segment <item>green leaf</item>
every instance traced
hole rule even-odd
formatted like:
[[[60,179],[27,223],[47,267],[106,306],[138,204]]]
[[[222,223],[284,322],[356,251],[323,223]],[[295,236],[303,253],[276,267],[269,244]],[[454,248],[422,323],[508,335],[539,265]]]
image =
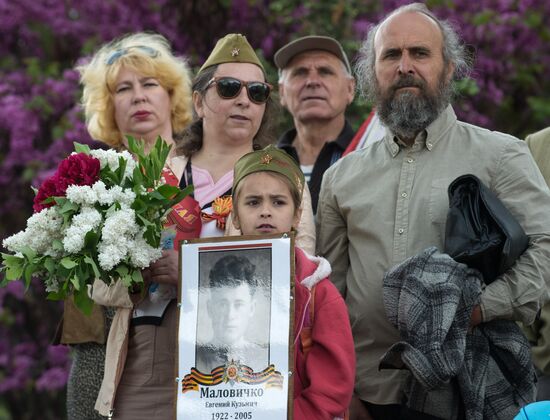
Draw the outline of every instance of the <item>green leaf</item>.
[[[134,191],[136,194],[140,192],[141,187],[144,183],[144,177],[139,166],[139,165],[134,168],[133,175],[134,186],[135,185]]]
[[[127,276],[129,271],[128,269],[129,268],[124,265],[120,265],[114,270],[120,275],[118,276],[124,277],[122,276]]]
[[[74,261],[69,257],[65,257],[61,259],[60,263],[64,268],[71,269],[77,266],[78,264],[78,263]]]
[[[131,207],[136,213],[142,213],[147,210],[147,206],[143,199],[139,197],[136,197]]]
[[[154,228],[154,226],[149,226],[146,230],[143,235],[143,237],[147,243],[151,246],[156,248],[159,247],[160,243],[160,235]]]
[[[75,273],[74,275],[69,278],[71,279],[69,279],[74,288],[74,290],[78,291],[82,290],[81,283],[80,285],[80,280],[77,274]]]
[[[57,239],[54,239],[52,242],[52,248],[55,250],[61,251],[64,249],[62,241]]]
[[[95,278],[100,278],[101,276],[101,274],[97,265],[94,260],[90,257],[89,256],[85,256],[84,261],[85,262],[91,267],[94,273]]]
[[[143,178],[141,185],[147,188],[153,187],[160,178],[165,162],[170,150],[171,146],[166,143],[161,137],[157,137],[155,144],[148,154],[146,155],[144,151],[144,146],[142,141],[137,141],[130,136],[127,136],[130,151],[138,158],[138,166]]]
[[[165,199],[165,197],[160,193],[156,190],[154,191],[153,191],[148,194],[151,199],[158,201],[164,201]]]
[[[23,272],[24,264],[22,264],[18,265],[6,266],[6,280],[11,281],[17,280],[21,278],[23,274]]]
[[[144,141],[142,140],[136,140],[133,136],[129,135],[126,136],[126,137],[128,141],[128,148],[131,153],[138,157],[138,161],[143,158],[145,157],[144,148]]]
[[[36,268],[37,268],[35,264],[26,264],[23,271],[23,276],[25,283],[25,287],[27,290],[30,286],[31,280],[32,280],[32,276],[36,270]]]
[[[78,211],[80,207],[80,205],[74,203],[68,200],[65,200],[65,201],[60,207],[59,211],[62,215],[70,213],[74,213]]]
[[[56,264],[52,257],[46,257],[44,260],[43,266],[45,267],[48,272],[48,273],[52,274],[55,273],[56,269]]]
[[[166,207],[171,207],[179,202],[192,193],[194,189],[193,185],[189,185],[184,189],[178,192],[177,195],[172,198]]]
[[[169,185],[168,184],[164,184],[157,188],[157,192],[161,194],[164,198],[171,200],[172,199],[181,191],[178,187]]]
[[[93,300],[89,296],[87,292],[87,288],[81,288],[83,289],[74,293],[74,300],[75,304],[79,310],[83,313],[88,316],[91,314],[94,304]]]
[[[118,184],[120,185],[121,184],[124,177],[125,169],[126,171],[127,162],[124,158],[120,157],[119,160],[119,166],[116,172],[118,180]]]
[[[140,225],[148,228],[155,225],[151,222],[149,220],[138,214],[136,214],[137,218],[137,220],[136,220]]]
[[[92,230],[91,230],[86,233],[84,240],[84,248],[87,249],[92,250],[90,251],[95,252],[100,237],[99,234]]]
[[[13,265],[21,263],[24,263],[25,259],[21,257],[15,255],[3,253],[1,253],[2,261],[2,265]]]
[[[139,284],[143,283],[143,278],[141,272],[142,271],[138,269],[134,269],[131,275],[132,281],[135,284]]]
[[[79,264],[76,268],[76,275],[78,279],[80,288],[86,288],[87,280],[91,279],[90,270],[88,265],[86,264]]]
[[[126,265],[122,264],[124,265],[119,265],[115,270],[115,271],[118,275],[119,279],[118,281],[122,281],[125,286],[127,287],[131,286],[132,280],[132,276],[129,269]]]
[[[46,298],[49,300],[64,300],[66,297],[66,292],[62,290],[61,290],[57,292],[49,292]]]
[[[81,144],[77,142],[73,142],[75,152],[80,153],[90,154],[91,150],[88,145]]]
[[[117,176],[107,165],[106,167],[101,170],[100,177],[107,187],[110,187],[114,185],[118,185],[119,184]]]
[[[28,261],[32,261],[36,256],[36,252],[34,250],[27,246],[26,246],[21,249],[21,252],[25,257]]]
[[[132,284],[132,278],[130,274],[125,274],[127,275],[121,276],[119,281],[122,281],[123,283],[126,287],[130,287]]]
[[[51,200],[50,202],[54,202],[60,207],[64,205],[68,200],[66,197],[59,196],[57,197],[49,197],[48,200],[52,199]]]

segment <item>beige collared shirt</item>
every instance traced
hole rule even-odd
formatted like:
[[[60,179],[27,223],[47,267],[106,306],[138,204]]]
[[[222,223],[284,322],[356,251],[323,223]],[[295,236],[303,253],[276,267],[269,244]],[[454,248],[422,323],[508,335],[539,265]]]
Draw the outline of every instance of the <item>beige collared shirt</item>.
[[[317,219],[317,252],[328,259],[333,267],[331,279],[345,297],[349,310],[357,357],[356,393],[363,399],[378,404],[399,403],[406,371],[378,370],[379,359],[393,343],[399,341],[399,334],[386,317],[383,303],[382,284],[384,273],[393,266],[431,246],[443,250],[448,201],[447,190],[449,184],[460,175],[471,173],[477,176],[494,191],[516,218],[530,238],[530,245],[514,266],[498,279],[485,288],[482,295],[481,308],[484,322],[498,317],[532,322],[541,304],[550,298],[545,279],[550,280],[550,193],[524,142],[513,137],[457,121],[453,110],[450,106],[416,139],[412,147],[399,146],[390,133],[383,139],[340,160],[325,173],[321,190]]]

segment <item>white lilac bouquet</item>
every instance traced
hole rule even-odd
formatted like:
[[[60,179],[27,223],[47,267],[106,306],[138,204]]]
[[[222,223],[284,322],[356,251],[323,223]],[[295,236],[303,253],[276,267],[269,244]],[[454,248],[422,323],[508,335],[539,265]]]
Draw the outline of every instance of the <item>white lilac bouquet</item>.
[[[32,277],[42,278],[50,299],[64,299],[72,293],[76,304],[84,313],[89,313],[94,305],[88,294],[88,287],[97,277],[106,282],[121,281],[128,287],[143,283],[141,271],[162,256],[161,235],[166,216],[174,204],[180,201],[190,192],[191,188],[181,191],[178,187],[165,184],[162,172],[170,147],[159,137],[151,151],[145,155],[143,144],[128,136],[129,151],[92,150],[87,146],[75,143],[75,152],[61,162],[55,174],[44,182],[36,193],[33,207],[35,212],[27,221],[26,229],[5,239],[2,245],[11,253],[1,253],[2,263],[0,270],[6,272],[0,287],[14,280],[23,279],[28,288]]]

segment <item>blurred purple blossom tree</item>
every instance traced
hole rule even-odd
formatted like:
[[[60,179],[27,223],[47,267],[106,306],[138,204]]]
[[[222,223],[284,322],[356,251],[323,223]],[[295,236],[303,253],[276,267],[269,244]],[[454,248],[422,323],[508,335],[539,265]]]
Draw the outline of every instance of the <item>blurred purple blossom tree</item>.
[[[277,49],[293,38],[312,33],[330,35],[340,40],[352,58],[369,27],[388,11],[410,0],[375,0],[368,2],[357,0],[320,1],[308,0],[223,0],[208,2],[197,0],[112,1],[0,0],[0,110],[0,239],[23,228],[32,208],[31,184],[36,186],[72,148],[73,140],[93,144],[86,132],[78,105],[79,95],[78,76],[72,68],[79,59],[88,55],[104,42],[124,33],[143,30],[155,30],[170,39],[176,51],[187,56],[193,66],[200,65],[217,39],[229,32],[242,32],[263,54],[271,83],[278,79],[271,58]],[[451,20],[466,42],[475,52],[474,75],[457,86],[462,96],[456,105],[460,118],[466,121],[513,134],[520,137],[550,125],[550,53],[550,3],[546,0],[426,0],[427,5],[440,16]],[[49,346],[60,315],[60,305],[45,301],[41,286],[36,281],[26,295],[17,283],[0,290],[0,417],[11,415],[14,419],[58,419],[64,417],[64,390],[70,362],[67,348]],[[349,110],[349,118],[357,126],[368,113],[369,105],[357,100]]]

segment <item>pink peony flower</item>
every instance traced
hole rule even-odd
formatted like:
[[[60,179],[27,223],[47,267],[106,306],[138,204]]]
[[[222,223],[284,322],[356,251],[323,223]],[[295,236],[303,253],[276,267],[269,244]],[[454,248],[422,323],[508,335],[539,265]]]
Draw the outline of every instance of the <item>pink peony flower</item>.
[[[77,185],[81,186],[86,185],[92,185],[99,179],[100,165],[100,161],[97,159],[84,153],[79,153],[71,155],[62,161],[57,170],[57,176],[65,180],[66,184],[65,188],[69,185]]]
[[[81,153],[77,153],[69,156],[61,162],[55,174],[44,181],[40,187],[38,192],[34,199],[34,203],[33,208],[36,213],[45,208],[52,207],[55,203],[43,203],[49,197],[61,197],[65,196],[68,185],[92,185],[99,179],[100,167],[100,161],[94,157]]]
[[[45,200],[50,197],[60,196],[64,196],[67,186],[64,180],[57,177],[57,173],[55,175],[45,180],[40,187],[34,199],[33,208],[35,212],[39,212],[44,209],[52,206],[56,203],[53,202],[49,203],[44,203]]]

